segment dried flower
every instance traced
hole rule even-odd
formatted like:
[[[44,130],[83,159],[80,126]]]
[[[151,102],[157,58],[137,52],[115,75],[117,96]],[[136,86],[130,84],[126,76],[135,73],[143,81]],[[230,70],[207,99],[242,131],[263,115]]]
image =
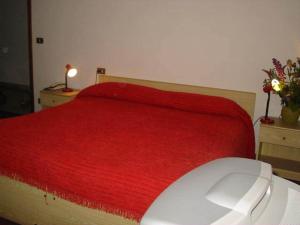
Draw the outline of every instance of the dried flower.
[[[266,93],[269,93],[273,90],[272,85],[265,80],[263,87],[263,91]]]
[[[263,69],[261,70],[268,74],[269,78],[272,79],[272,69],[268,70]]]
[[[287,62],[287,66],[291,68],[293,65],[293,63],[291,59],[288,59]]]
[[[287,60],[287,64],[283,67],[277,59],[273,58],[272,60],[275,68],[267,70],[263,69],[263,71],[268,74],[268,78],[264,80],[263,85],[263,91],[267,93],[273,91],[273,93],[278,94],[281,98],[281,103],[286,106],[290,108],[294,111],[296,110],[300,110],[300,59],[298,56],[296,63],[291,60]],[[272,85],[272,81],[276,80],[276,87]]]
[[[278,76],[280,80],[284,80],[286,77],[284,71],[285,65],[283,68],[282,66],[280,62],[281,61],[276,60],[278,59],[273,58],[273,60],[272,58],[273,64],[277,72]]]

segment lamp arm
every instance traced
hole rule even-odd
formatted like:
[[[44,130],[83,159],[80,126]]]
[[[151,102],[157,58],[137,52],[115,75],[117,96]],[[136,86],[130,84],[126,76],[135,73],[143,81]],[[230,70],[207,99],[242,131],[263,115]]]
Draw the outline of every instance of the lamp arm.
[[[67,77],[68,70],[65,74],[65,88],[67,89],[68,88],[68,84],[67,81],[68,80]]]
[[[274,123],[274,120],[273,119],[268,117],[269,108],[270,98],[270,92],[267,92],[268,96],[266,107],[265,117],[264,115],[264,117],[260,119],[261,123],[266,124],[270,124]]]
[[[266,106],[265,119],[269,118],[268,117],[269,108],[270,96],[270,92],[266,93],[268,94],[267,105]]]

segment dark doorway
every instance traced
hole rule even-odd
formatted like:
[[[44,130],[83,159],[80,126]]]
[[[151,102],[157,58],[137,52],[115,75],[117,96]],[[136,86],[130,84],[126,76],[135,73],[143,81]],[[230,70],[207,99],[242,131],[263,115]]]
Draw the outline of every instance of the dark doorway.
[[[33,93],[32,57],[31,30],[31,0],[0,0],[0,26],[1,30],[0,41],[0,118],[17,116],[27,114],[33,112],[34,108]]]

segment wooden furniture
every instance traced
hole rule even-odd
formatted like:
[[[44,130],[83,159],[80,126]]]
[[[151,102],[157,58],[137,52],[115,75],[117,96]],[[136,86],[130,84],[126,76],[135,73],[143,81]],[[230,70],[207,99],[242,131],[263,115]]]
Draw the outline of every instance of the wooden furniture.
[[[57,224],[61,225],[74,224],[88,224],[111,225],[121,224],[126,225],[138,225],[137,221],[129,219],[99,210],[93,209],[67,201],[53,194],[41,190],[37,188],[16,180],[4,176],[0,176],[0,216],[22,224],[46,224],[53,225]],[[255,93],[228,90],[213,88],[209,88],[187,85],[160,82],[118,77],[114,76],[103,75],[99,77],[99,82],[121,82],[138,84],[152,87],[164,90],[195,93],[201,93],[209,95],[221,96],[235,101],[248,112],[251,117],[253,117],[255,101]],[[49,106],[53,106],[53,103],[47,103],[41,99],[42,101],[42,105]],[[50,94],[50,100],[53,95],[55,100],[57,96],[54,94]],[[41,96],[47,95],[43,90]],[[66,100],[70,100],[69,96]],[[49,98],[49,92],[47,97]]]
[[[240,91],[223,89],[217,88],[205,87],[189,85],[180,84],[146,80],[130,78],[122,77],[107,75],[98,75],[97,80],[98,83],[111,82],[121,82],[140,85],[150,87],[156,88],[162,90],[191,93],[202,94],[222,97],[227,98],[232,100],[241,106],[250,116],[253,120],[255,105],[255,101],[256,95],[255,93]]]
[[[281,120],[277,118],[273,118],[275,121],[275,123],[270,125],[268,124],[260,124],[259,145],[259,150],[257,158],[268,163],[272,164],[274,173],[277,175],[290,179],[300,181],[300,121],[295,125],[290,125],[284,124]]]
[[[27,85],[14,84],[12,83],[0,82],[0,112],[3,112],[4,115],[9,115],[13,116],[27,114],[32,112],[32,99],[30,87]]]
[[[43,191],[37,188],[4,176],[0,176],[0,217],[16,222],[23,225],[68,225],[72,224],[81,225],[85,224],[92,225],[90,224],[105,225],[139,225],[136,221],[95,209],[89,208],[67,201],[52,194]]]
[[[56,90],[44,90],[40,91],[40,103],[43,109],[60,105],[70,101],[79,93],[79,90],[75,90],[71,92],[63,92],[62,89],[58,89]]]

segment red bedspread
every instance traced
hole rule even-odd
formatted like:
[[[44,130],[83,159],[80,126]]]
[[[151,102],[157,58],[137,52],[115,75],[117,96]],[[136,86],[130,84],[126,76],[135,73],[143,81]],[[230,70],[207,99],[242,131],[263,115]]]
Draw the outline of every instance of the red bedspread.
[[[166,92],[140,86],[115,83],[98,84],[83,90],[75,100],[64,105],[46,110],[26,116],[0,120],[0,174],[13,177],[47,191],[52,192],[66,199],[95,208],[100,208],[104,210],[130,218],[139,219],[157,196],[173,181],[192,169],[204,163],[217,158],[229,156],[254,157],[254,138],[252,125],[249,116],[236,104],[231,101],[222,98],[191,94]]]

